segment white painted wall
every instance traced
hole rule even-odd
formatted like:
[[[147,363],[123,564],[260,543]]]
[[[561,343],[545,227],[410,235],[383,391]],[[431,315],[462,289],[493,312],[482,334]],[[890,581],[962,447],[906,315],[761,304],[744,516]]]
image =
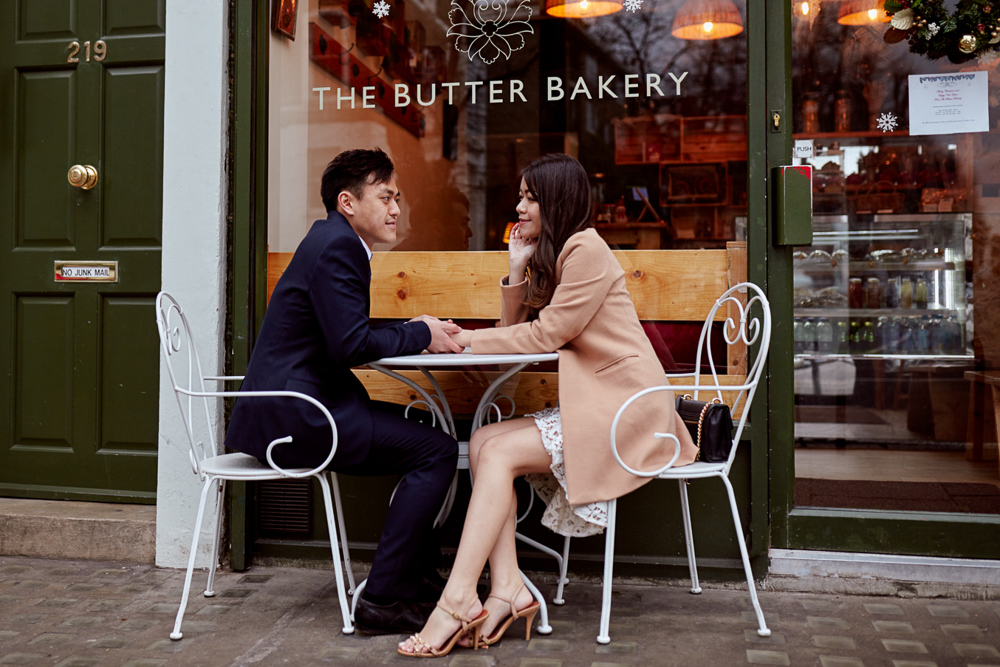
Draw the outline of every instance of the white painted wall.
[[[164,131],[162,288],[173,295],[185,311],[195,335],[205,374],[221,374],[225,307],[225,245],[226,179],[225,173],[228,28],[226,3],[197,0],[172,0],[166,3],[166,45]],[[189,464],[187,442],[177,405],[161,358],[159,414],[159,448],[157,490],[156,565],[168,567],[186,567],[201,487]],[[215,522],[215,493],[209,501],[197,561],[198,566],[208,565]],[[221,424],[220,414],[215,414],[215,424]],[[217,441],[221,441],[222,430],[218,428]]]

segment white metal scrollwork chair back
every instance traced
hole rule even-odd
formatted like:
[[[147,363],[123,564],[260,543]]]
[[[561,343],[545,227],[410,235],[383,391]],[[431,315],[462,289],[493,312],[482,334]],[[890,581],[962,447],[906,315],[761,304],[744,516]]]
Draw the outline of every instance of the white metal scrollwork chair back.
[[[687,480],[716,477],[722,480],[727,494],[752,603],[759,626],[757,632],[761,636],[770,636],[757,596],[741,521],[729,475],[750,410],[750,406],[761,376],[769,348],[771,325],[769,302],[761,289],[752,283],[744,282],[731,287],[719,297],[706,318],[698,343],[695,373],[680,375],[669,374],[668,378],[692,378],[691,385],[674,384],[649,388],[633,395],[619,409],[611,428],[611,447],[617,461],[626,471],[639,476],[678,481],[679,486],[692,593],[700,593],[687,492]],[[731,405],[734,416],[742,410],[733,435],[732,451],[726,461],[717,463],[698,461],[685,466],[671,467],[679,454],[679,442],[674,434],[655,434],[673,442],[676,449],[673,459],[661,469],[652,471],[638,471],[629,467],[619,456],[615,435],[619,420],[634,402],[643,396],[659,391],[672,391],[679,394],[691,393],[695,400],[711,401],[714,397],[724,401],[723,393],[736,395]],[[752,345],[757,345],[756,355],[747,371],[744,383],[737,385],[721,384],[711,346],[713,323],[720,308],[729,313],[722,325],[721,336],[726,346],[744,346],[747,355]],[[617,499],[609,502],[601,619],[598,643],[610,643],[609,630]],[[703,365],[707,367],[708,373],[702,372]]]
[[[192,540],[181,602],[170,639],[182,639],[181,627],[188,600],[199,539],[208,495],[214,484],[218,482],[219,499],[216,526],[205,597],[214,597],[214,577],[217,564],[225,481],[264,481],[316,477],[322,490],[330,538],[339,601],[346,635],[354,631],[346,597],[354,588],[339,491],[336,475],[325,470],[336,452],[337,427],[329,411],[314,398],[297,392],[283,391],[208,391],[205,382],[223,382],[227,380],[242,380],[237,376],[205,376],[186,316],[177,301],[166,292],[159,292],[156,304],[157,326],[163,355],[182,417],[190,447],[189,455],[192,468],[203,484]],[[281,437],[271,441],[266,454],[269,465],[263,464],[255,457],[241,453],[220,454],[216,439],[210,402],[226,397],[239,397],[245,400],[265,396],[277,396],[304,400],[315,406],[329,421],[333,434],[329,453],[323,463],[313,469],[300,468],[283,469],[272,461],[272,449],[279,444],[291,442],[291,437]],[[340,542],[343,547],[344,566],[350,590],[345,593],[344,576],[338,551],[338,534],[333,515],[334,509],[331,496],[335,499]],[[203,442],[197,434],[204,428]]]

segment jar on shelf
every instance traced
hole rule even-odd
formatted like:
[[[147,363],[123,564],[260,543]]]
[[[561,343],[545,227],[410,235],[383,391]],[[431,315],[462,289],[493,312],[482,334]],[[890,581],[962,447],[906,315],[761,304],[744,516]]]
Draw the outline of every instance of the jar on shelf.
[[[841,319],[836,320],[834,336],[836,344],[836,352],[840,354],[848,354],[850,350],[849,341],[849,325],[847,320]]]
[[[874,309],[881,307],[881,288],[879,279],[876,277],[871,277],[867,279],[865,291],[865,305],[867,308]]]
[[[872,352],[877,346],[877,342],[875,336],[875,327],[870,319],[866,319],[863,324],[861,332],[862,342],[862,352]]]
[[[805,323],[804,318],[795,317],[793,324],[793,345],[794,353],[799,354],[803,353],[805,350],[805,336],[804,325]]]
[[[928,287],[926,279],[922,278],[918,278],[914,291],[913,300],[914,304],[917,309],[927,309],[928,305]]]
[[[913,296],[913,288],[911,279],[908,277],[904,277],[901,281],[899,308],[906,309],[912,308]]]
[[[816,328],[817,350],[818,352],[827,354],[836,352],[836,343],[834,339],[834,329],[832,324],[828,318],[818,318]]]
[[[898,308],[900,301],[901,281],[899,277],[889,278],[886,282],[886,286],[884,292],[884,302],[886,308]]]
[[[836,93],[834,108],[834,131],[840,133],[849,132],[851,128],[851,99],[849,94],[846,90],[842,89]]]
[[[921,316],[916,333],[916,352],[920,354],[927,354],[931,352],[931,326],[929,316]]]
[[[806,318],[803,327],[803,332],[804,352],[808,353],[812,353],[816,351],[818,338],[817,335],[817,318]]]
[[[850,309],[859,309],[864,308],[865,297],[864,292],[864,287],[861,278],[849,278],[848,295],[848,304]]]
[[[819,110],[820,106],[818,97],[816,93],[808,93],[803,96],[802,109],[802,133],[819,133]]]

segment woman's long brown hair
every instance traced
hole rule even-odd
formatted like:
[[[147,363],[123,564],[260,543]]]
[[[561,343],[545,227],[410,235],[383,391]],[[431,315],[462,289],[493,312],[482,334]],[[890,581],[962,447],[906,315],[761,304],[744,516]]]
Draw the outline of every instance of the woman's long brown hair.
[[[555,263],[568,239],[574,234],[592,226],[592,204],[590,184],[585,169],[575,158],[565,154],[548,154],[533,161],[523,170],[522,175],[529,192],[539,204],[541,221],[541,231],[530,260],[530,279],[524,303],[529,306],[531,319],[537,318],[537,313],[549,303],[556,288],[555,275]]]

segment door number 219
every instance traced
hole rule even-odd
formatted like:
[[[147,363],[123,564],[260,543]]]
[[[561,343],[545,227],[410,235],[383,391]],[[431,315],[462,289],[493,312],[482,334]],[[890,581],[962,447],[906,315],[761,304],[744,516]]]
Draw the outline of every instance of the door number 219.
[[[102,40],[97,40],[93,46],[94,59],[98,62],[103,61],[106,56],[107,44]],[[79,41],[71,41],[68,46],[69,52],[67,60],[68,63],[78,63],[79,59],[78,55],[81,49],[81,45]],[[91,58],[91,41],[84,41],[83,46],[85,57],[85,62],[90,62]]]

